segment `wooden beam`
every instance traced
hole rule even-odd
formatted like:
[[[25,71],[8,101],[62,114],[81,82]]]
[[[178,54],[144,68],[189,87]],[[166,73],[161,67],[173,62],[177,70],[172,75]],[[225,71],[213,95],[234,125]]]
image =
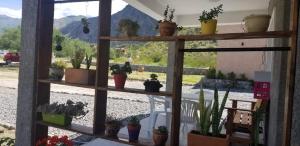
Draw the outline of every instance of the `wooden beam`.
[[[69,3],[80,2],[84,2],[97,1],[101,1],[99,0],[57,0],[53,2],[56,3]]]
[[[172,106],[172,114],[171,133],[171,146],[179,146],[180,133],[181,117],[181,106],[182,86],[182,79],[183,67],[184,53],[180,50],[184,49],[185,43],[183,40],[177,40],[175,43],[175,48],[173,48],[175,55],[176,60],[174,66],[173,86],[173,90],[172,91],[173,95]]]
[[[96,89],[98,88],[97,87],[107,87],[108,85],[108,77],[109,63],[109,59],[110,41],[108,40],[102,40],[98,39],[97,54],[97,65],[96,84]],[[95,95],[94,126],[93,133],[97,135],[101,135],[104,134],[105,130],[106,108],[107,108],[107,91],[100,90],[95,90]],[[111,10],[112,0],[104,0],[99,3],[99,15],[98,36],[110,36],[111,26]]]
[[[287,82],[286,89],[285,104],[284,121],[283,142],[283,146],[290,146],[291,138],[292,118],[293,106],[293,102],[295,83],[295,79],[296,63],[297,57],[298,43],[297,45],[298,37],[299,17],[299,4],[298,0],[291,0],[291,18],[290,16],[291,21],[290,21],[292,33],[291,40],[291,51],[288,55],[288,63]]]
[[[54,4],[49,2],[53,0],[40,0],[39,12],[39,16],[38,35],[38,55],[37,59],[38,63],[37,70],[37,78],[40,79],[44,79],[49,77],[49,68],[51,64],[52,50],[52,36],[53,32],[54,12]],[[36,103],[34,106],[35,111],[34,109],[35,114],[37,114],[36,120],[41,120],[41,115],[36,113],[36,108],[38,105],[42,105],[50,102],[50,84],[48,83],[37,82],[37,86]],[[48,127],[40,124],[36,123],[35,131],[35,137],[34,142],[35,142],[40,139],[44,138],[48,136]]]
[[[199,48],[185,49],[180,51],[187,52],[244,52],[261,51],[289,51],[290,49],[290,47],[251,47],[247,48]]]

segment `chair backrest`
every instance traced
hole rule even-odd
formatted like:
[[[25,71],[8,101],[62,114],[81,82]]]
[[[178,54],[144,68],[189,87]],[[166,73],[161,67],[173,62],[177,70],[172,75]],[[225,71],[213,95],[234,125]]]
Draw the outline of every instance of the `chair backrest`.
[[[181,107],[181,122],[192,123],[194,123],[196,121],[196,117],[198,109],[199,109],[198,102],[187,100],[182,100]]]

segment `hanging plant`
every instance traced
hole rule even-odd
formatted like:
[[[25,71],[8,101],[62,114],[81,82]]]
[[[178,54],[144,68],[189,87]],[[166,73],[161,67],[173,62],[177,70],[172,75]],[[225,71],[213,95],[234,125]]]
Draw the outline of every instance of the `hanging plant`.
[[[55,37],[56,47],[55,46],[56,51],[61,51],[62,49],[62,42],[64,41],[65,37],[60,35],[56,35]]]
[[[83,18],[82,17],[81,22],[83,26],[83,31],[86,35],[87,34],[90,32],[88,19],[87,18]]]

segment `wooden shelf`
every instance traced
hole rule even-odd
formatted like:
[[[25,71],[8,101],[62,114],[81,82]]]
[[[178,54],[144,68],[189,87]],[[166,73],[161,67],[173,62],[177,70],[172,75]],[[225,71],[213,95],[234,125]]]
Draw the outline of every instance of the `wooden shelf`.
[[[71,125],[67,127],[61,126],[54,124],[42,121],[37,121],[37,124],[44,125],[44,126],[48,126],[61,129],[70,131],[78,133],[80,133],[88,135],[93,135],[93,128],[91,127],[89,127],[77,124],[71,124]]]
[[[65,82],[66,81],[55,81],[47,79],[40,79],[39,82],[42,83],[49,83],[61,85],[72,86],[86,88],[95,89],[95,86],[89,85],[74,84]]]
[[[116,142],[124,144],[132,145],[137,146],[153,146],[154,144],[153,145],[152,140],[150,140],[139,138],[139,142],[136,143],[130,142],[129,143],[128,136],[118,134],[119,138],[117,139],[110,138],[105,136],[97,135],[96,137],[107,140]]]
[[[274,38],[288,38],[291,36],[292,32],[288,31],[287,32],[283,31],[272,31],[268,32],[264,32],[246,33],[229,33],[223,34],[203,35],[190,35],[172,36],[168,37],[154,36],[147,36],[127,37],[123,37],[105,36],[101,36],[100,38],[101,40],[120,41],[173,41],[177,40],[192,41],[211,40],[224,40],[243,39],[255,39]]]
[[[172,96],[172,93],[168,92],[163,92],[165,91],[159,92],[147,92],[143,89],[135,89],[131,88],[117,89],[115,87],[111,86],[107,87],[98,87],[98,90],[105,91],[112,91],[125,92],[129,93],[144,94],[151,95],[166,96]]]
[[[100,1],[98,0],[55,0],[54,3],[68,3],[81,2],[85,2],[96,1]]]
[[[257,47],[253,48],[253,47],[251,48],[207,48],[185,49],[179,50],[182,52],[243,52],[260,51],[290,51],[290,47]]]

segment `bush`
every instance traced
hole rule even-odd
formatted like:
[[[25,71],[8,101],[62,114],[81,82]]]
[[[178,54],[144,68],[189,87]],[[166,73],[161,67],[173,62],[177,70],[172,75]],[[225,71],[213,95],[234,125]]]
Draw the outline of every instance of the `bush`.
[[[235,81],[236,79],[236,74],[233,72],[231,72],[227,74],[227,78],[228,80]]]
[[[219,70],[217,75],[217,79],[226,79],[226,76]]]
[[[249,80],[245,74],[240,74],[239,80],[244,81],[248,81]]]
[[[214,67],[210,67],[208,70],[207,75],[206,73],[206,78],[211,79],[215,79],[216,77],[216,69]]]

